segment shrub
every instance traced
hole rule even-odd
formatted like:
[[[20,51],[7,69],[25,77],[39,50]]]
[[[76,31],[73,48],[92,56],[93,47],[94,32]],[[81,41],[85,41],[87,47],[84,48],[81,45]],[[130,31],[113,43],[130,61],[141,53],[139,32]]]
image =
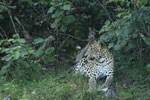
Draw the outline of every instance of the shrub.
[[[33,43],[34,47],[36,47],[37,45],[37,49],[33,48],[33,47],[29,46],[25,39],[21,38],[16,34],[12,36],[14,37],[13,38],[0,40],[0,45],[1,45],[0,49],[0,53],[2,56],[1,55],[2,65],[3,65],[0,71],[0,75],[5,77],[7,78],[24,79],[32,79],[32,77],[37,78],[39,77],[36,75],[42,75],[39,73],[41,73],[46,70],[46,66],[50,63],[54,62],[55,60],[53,53],[54,51],[54,47],[48,47],[50,42],[55,39],[51,36],[49,36],[49,37],[45,39],[39,38],[34,40]],[[42,65],[43,64],[45,65]]]

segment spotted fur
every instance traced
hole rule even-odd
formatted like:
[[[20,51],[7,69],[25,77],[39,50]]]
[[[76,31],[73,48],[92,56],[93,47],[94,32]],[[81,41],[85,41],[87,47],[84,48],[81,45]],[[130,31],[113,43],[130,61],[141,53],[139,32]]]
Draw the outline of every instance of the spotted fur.
[[[91,91],[95,89],[96,89],[96,80],[100,79],[101,78],[106,77],[106,79],[103,85],[98,90],[106,92],[109,88],[112,82],[113,78],[114,66],[114,62],[113,55],[109,52],[108,48],[104,45],[99,44],[99,42],[93,41],[95,42],[91,43],[87,49],[87,50],[83,57],[74,67],[75,73],[80,73],[84,75],[89,77],[89,89],[87,90]]]

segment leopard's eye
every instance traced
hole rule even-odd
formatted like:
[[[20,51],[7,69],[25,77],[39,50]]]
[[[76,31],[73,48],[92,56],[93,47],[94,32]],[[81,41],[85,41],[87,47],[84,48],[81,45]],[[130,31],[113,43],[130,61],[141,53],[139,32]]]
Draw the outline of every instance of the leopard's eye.
[[[96,58],[94,57],[89,57],[89,60],[94,60]]]

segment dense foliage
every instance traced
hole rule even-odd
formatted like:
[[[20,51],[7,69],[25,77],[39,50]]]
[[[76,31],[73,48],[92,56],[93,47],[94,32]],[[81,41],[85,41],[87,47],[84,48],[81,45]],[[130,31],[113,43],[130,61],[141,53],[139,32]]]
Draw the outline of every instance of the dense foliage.
[[[149,64],[150,56],[150,13],[150,0],[0,0],[0,76],[3,81],[5,79],[11,81],[11,80],[20,81],[20,80],[27,81],[38,80],[43,79],[43,75],[52,73],[56,75],[58,73],[66,71],[74,64],[74,60],[79,51],[87,44],[89,31],[88,28],[90,27],[95,29],[96,35],[97,40],[101,43],[106,43],[111,52],[112,51],[115,58],[116,82],[120,79],[124,79],[128,80],[127,77],[135,77],[133,81],[139,80],[135,78],[138,74],[137,78],[144,78],[143,82],[150,82],[150,62]],[[126,76],[127,69],[132,69],[136,72],[130,76]],[[124,76],[119,76],[122,72]],[[131,94],[128,94],[129,98],[130,98]],[[75,94],[79,97],[79,94]],[[67,98],[71,99],[70,97]]]

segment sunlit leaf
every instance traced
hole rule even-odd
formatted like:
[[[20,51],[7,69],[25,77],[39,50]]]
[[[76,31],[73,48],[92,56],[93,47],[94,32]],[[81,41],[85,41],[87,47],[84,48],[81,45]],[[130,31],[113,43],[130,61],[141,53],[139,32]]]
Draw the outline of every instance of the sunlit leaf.
[[[146,67],[147,71],[150,72],[150,64],[147,64]]]
[[[45,42],[50,42],[56,39],[51,35],[49,37],[45,39]]]
[[[71,9],[70,5],[64,5],[63,8],[65,10],[70,10]]]
[[[53,47],[49,47],[51,48],[46,49],[45,53],[48,55],[50,55],[54,52],[55,48]]]
[[[51,28],[57,28],[59,24],[56,22],[55,22],[51,24]]]
[[[1,59],[7,61],[8,61],[12,59],[12,55],[10,54],[9,54],[5,56]]]
[[[109,25],[110,23],[110,21],[108,19],[105,23],[105,25]]]
[[[59,17],[59,16],[64,14],[64,11],[62,10],[56,10],[54,14],[52,14],[52,18],[54,18]]]
[[[109,43],[108,48],[112,48],[114,45],[114,43]]]
[[[52,13],[56,8],[55,9],[52,5],[52,7],[50,7],[47,13]]]
[[[26,43],[25,39],[18,39],[18,42],[21,43]]]
[[[15,60],[19,58],[20,56],[20,52],[19,51],[15,51],[13,54],[13,57]]]
[[[37,44],[41,43],[45,40],[41,38],[37,38],[32,41],[34,42],[32,43]]]

